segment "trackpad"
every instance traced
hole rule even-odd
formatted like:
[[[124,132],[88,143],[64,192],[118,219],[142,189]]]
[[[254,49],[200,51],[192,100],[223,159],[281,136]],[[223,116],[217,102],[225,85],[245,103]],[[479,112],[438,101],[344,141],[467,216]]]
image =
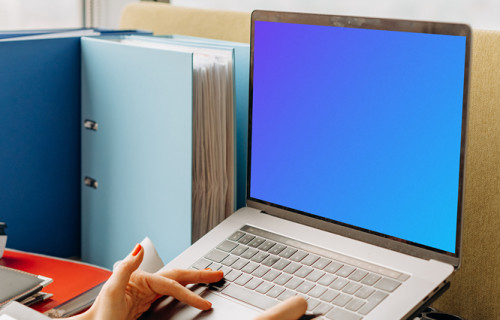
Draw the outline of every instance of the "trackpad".
[[[225,298],[213,292],[205,287],[195,289],[194,292],[211,302],[213,306],[212,310],[204,311],[197,309],[171,298],[160,299],[144,314],[139,318],[142,320],[146,319],[150,320],[163,319],[175,320],[200,319],[253,319],[259,312],[234,301]]]

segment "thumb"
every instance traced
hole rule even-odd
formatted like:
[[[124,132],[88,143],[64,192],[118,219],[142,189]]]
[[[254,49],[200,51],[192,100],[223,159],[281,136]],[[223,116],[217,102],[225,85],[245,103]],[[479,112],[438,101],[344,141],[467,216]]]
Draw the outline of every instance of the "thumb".
[[[107,284],[110,289],[119,291],[120,292],[125,290],[128,283],[133,272],[138,268],[142,261],[144,256],[144,251],[141,245],[137,244],[131,253],[123,260],[117,265],[109,279]]]

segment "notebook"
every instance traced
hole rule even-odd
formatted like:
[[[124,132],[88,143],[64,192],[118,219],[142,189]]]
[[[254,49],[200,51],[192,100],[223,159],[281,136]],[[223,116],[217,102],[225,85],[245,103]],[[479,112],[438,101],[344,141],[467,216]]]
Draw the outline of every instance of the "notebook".
[[[51,283],[52,279],[45,277],[6,267],[0,265],[0,307],[11,301],[19,301],[21,302],[27,298],[39,292],[44,287]]]
[[[192,288],[213,303],[213,311],[203,312],[168,299],[159,303],[145,316],[154,319],[250,319],[290,295],[301,294],[307,299],[310,312],[322,314],[322,319],[406,319],[445,285],[449,276],[460,266],[468,85],[471,32],[469,26],[457,24],[279,12],[255,11],[252,16],[247,205],[236,212],[168,264],[165,268],[208,268],[224,270],[226,281],[210,287]]]

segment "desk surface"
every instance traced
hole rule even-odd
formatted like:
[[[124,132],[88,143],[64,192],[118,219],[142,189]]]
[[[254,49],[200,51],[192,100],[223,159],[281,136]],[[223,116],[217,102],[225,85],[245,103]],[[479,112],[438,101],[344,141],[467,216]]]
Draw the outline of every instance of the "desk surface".
[[[37,311],[44,312],[53,308],[86,291],[108,279],[111,274],[110,270],[72,260],[62,259],[14,250],[6,249],[3,256],[0,260],[0,265],[52,278],[53,282],[43,289],[42,292],[52,293],[53,297],[43,302],[38,303],[32,306]]]

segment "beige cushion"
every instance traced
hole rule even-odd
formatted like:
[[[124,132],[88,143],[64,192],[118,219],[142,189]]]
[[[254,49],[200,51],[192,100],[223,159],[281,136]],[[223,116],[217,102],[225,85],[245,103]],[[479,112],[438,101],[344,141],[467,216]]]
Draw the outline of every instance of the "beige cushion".
[[[433,305],[444,311],[457,314],[469,319],[497,319],[500,312],[500,256],[498,252],[500,245],[500,32],[476,30],[473,35],[473,41],[469,117],[469,129],[466,172],[466,183],[464,213],[463,259],[461,269],[452,277],[451,288]],[[248,42],[250,33],[250,13],[194,9],[186,8],[151,2],[129,4],[124,10],[121,22],[121,28],[137,28],[151,30],[156,34],[180,34],[243,42]]]
[[[500,32],[476,30],[473,34],[472,57],[469,108],[469,131],[466,164],[466,182],[463,227],[463,253],[462,266],[452,278],[450,289],[434,304],[437,308],[457,314],[469,319],[499,319],[500,311],[500,171]]]
[[[122,13],[120,24],[120,29],[143,29],[151,31],[158,35],[175,34],[195,36],[216,39],[248,43],[250,38],[250,13],[199,9],[175,6],[165,3],[143,2],[129,4],[125,7]]]

